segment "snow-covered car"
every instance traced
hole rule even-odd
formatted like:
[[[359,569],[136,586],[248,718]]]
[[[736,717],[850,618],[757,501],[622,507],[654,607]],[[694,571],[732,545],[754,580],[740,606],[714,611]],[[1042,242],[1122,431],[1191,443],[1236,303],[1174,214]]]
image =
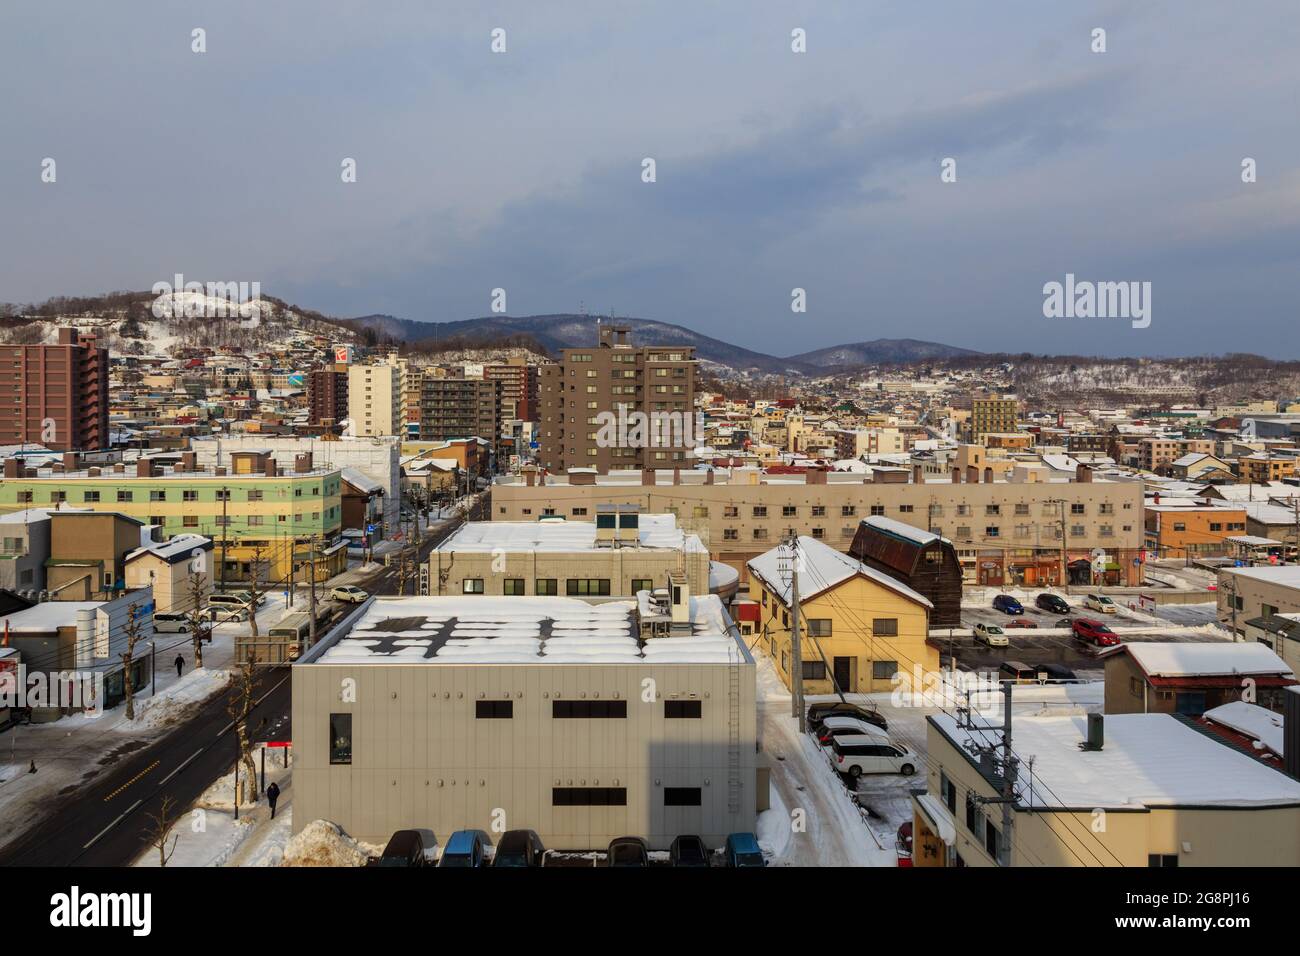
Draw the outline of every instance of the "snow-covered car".
[[[1001,627],[996,625],[979,623],[974,626],[973,634],[977,643],[982,643],[989,647],[1009,647],[1009,640]]]
[[[921,761],[916,754],[905,747],[895,744],[882,742],[875,737],[861,736],[835,737],[831,745],[831,762],[836,770],[855,778],[865,773],[899,773],[905,776],[914,774]]]
[[[889,737],[887,732],[872,724],[858,718],[846,716],[827,717],[815,733],[823,747],[829,747],[834,738],[846,736],[867,736],[875,738],[883,742],[889,742]]]
[[[369,594],[361,588],[349,585],[333,587],[330,592],[330,597],[335,600],[346,603],[354,603],[359,604],[364,602],[369,598]]]
[[[1088,608],[1102,613],[1111,614],[1118,613],[1119,608],[1109,597],[1099,594],[1088,594],[1084,599],[1084,605]]]

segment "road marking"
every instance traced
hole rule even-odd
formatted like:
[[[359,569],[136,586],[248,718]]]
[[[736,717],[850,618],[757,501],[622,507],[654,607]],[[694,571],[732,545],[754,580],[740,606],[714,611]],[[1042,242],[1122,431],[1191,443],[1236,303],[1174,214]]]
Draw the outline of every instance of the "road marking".
[[[102,837],[106,833],[115,826],[142,803],[142,800],[137,800],[134,804],[108,825],[87,843],[83,847],[83,851],[87,849]]]
[[[165,784],[197,757],[201,755],[204,751],[201,749],[193,754],[179,765],[159,783],[159,787]]]
[[[103,802],[109,802],[154,769],[159,766],[160,761],[156,760],[141,771],[118,788],[103,798]]]

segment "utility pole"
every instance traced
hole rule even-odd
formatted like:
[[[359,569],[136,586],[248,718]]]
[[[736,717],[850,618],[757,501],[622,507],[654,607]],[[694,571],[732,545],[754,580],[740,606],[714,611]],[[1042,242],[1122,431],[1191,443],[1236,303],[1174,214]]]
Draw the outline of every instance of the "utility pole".
[[[1011,747],[1012,731],[1012,681],[1003,681],[1004,713],[1002,740],[1002,782],[1001,795],[1003,828],[1001,841],[999,845],[999,865],[1004,866],[1011,866],[1012,833],[1014,822],[1014,790],[1019,760],[1013,755]],[[1032,804],[1032,793],[1029,800]]]
[[[222,498],[222,547],[220,577],[221,590],[225,590],[227,556],[228,538],[228,525],[227,510],[229,495],[229,488],[224,486],[221,490]],[[218,449],[218,459],[220,455],[220,449]]]
[[[310,646],[314,647],[317,639],[317,614],[316,591],[316,576],[314,552],[314,537],[309,540],[309,564],[310,586],[309,609],[309,640]]]
[[[791,660],[792,714],[798,721],[800,733],[806,733],[806,714],[804,708],[801,642],[801,628],[799,585],[799,555],[797,535],[791,533],[790,544],[792,554],[791,567]]]

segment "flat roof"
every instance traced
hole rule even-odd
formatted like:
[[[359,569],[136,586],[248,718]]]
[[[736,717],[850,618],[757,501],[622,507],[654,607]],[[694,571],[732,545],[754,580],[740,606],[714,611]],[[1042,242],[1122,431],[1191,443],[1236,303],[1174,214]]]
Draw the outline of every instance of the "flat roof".
[[[690,597],[691,633],[641,641],[636,624],[636,600],[617,600],[593,603],[570,597],[527,597],[463,596],[372,599],[351,629],[326,642],[302,664],[571,664],[719,664],[752,662],[718,596]]]
[[[1191,643],[1175,642],[1134,642],[1123,644],[1124,648],[1149,677],[1203,677],[1232,676],[1240,674],[1292,674],[1291,668],[1267,646],[1254,642]]]
[[[597,544],[597,531],[595,522],[570,520],[502,521],[467,522],[434,550],[448,552],[536,551],[561,553],[583,551],[608,550]],[[667,514],[639,514],[636,542],[622,540],[619,546],[703,552],[707,551],[697,534],[688,534],[677,527],[675,515]]]
[[[1087,715],[1015,717],[1013,728],[1013,749],[1022,761],[1017,788],[1017,805],[1036,809],[1087,810],[1098,808],[1140,810],[1165,807],[1262,807],[1300,804],[1299,782],[1166,714],[1118,714],[1104,717],[1104,745],[1100,751],[1081,751],[1079,745],[1087,736]],[[975,763],[965,746],[1001,745],[1001,727],[960,728],[954,718],[942,713],[927,720]],[[1034,757],[1031,792],[1031,777],[1024,762]]]

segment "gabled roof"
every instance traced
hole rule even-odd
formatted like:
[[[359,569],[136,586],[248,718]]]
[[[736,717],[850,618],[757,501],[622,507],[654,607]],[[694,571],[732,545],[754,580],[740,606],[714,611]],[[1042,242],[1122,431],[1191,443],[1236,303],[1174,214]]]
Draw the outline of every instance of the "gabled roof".
[[[929,609],[933,608],[932,601],[881,571],[876,570],[834,549],[813,537],[801,536],[797,540],[801,562],[799,567],[800,597],[802,602],[829,591],[855,577],[863,577]],[[746,566],[773,591],[784,604],[790,604],[790,576],[787,569],[791,559],[790,549],[783,545],[766,552],[749,561]]]

